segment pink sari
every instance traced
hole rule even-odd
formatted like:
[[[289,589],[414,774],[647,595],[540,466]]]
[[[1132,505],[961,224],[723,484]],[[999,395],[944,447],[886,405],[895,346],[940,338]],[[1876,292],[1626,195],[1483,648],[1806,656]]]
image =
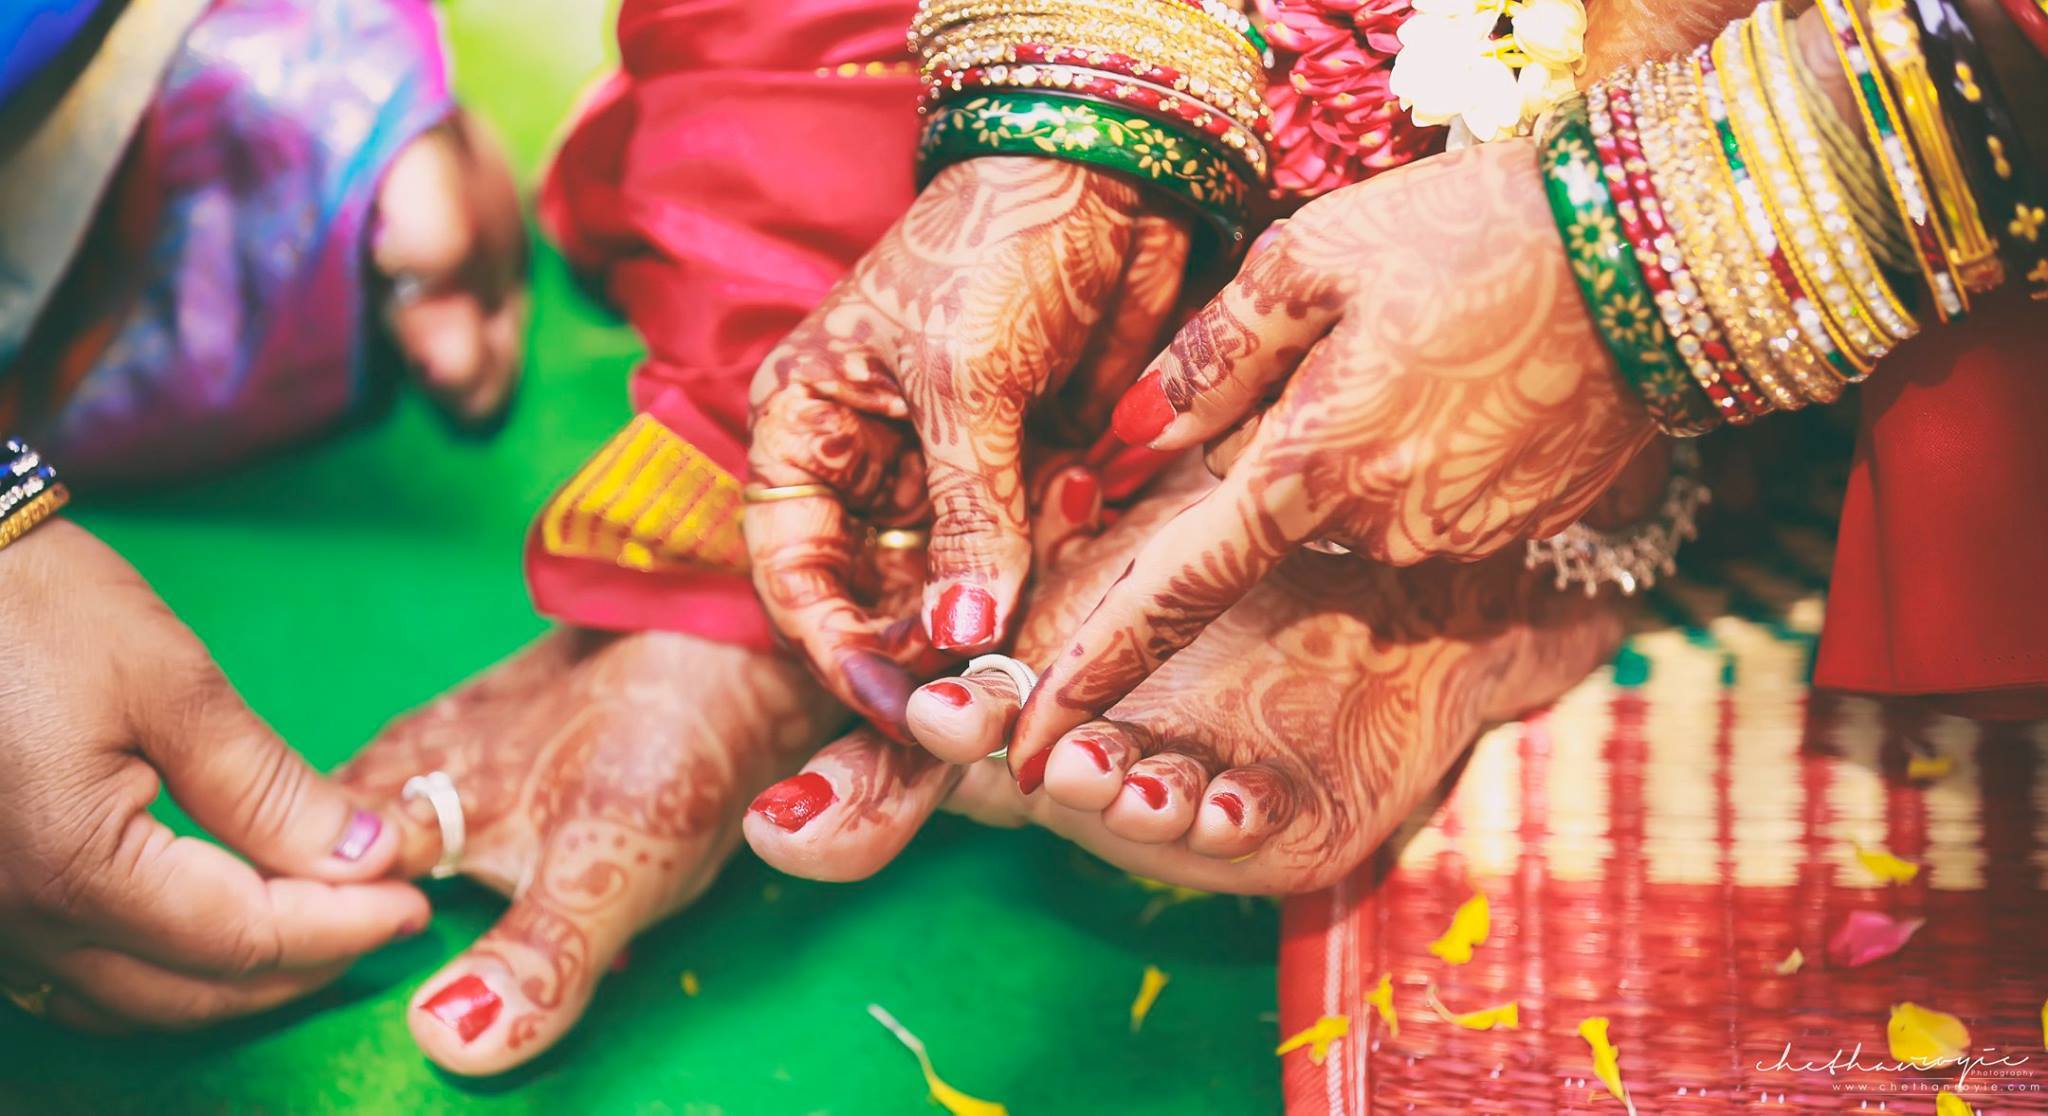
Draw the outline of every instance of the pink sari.
[[[630,383],[636,419],[563,488],[537,521],[527,551],[528,582],[540,611],[578,625],[612,630],[675,629],[765,650],[774,639],[746,576],[736,497],[745,467],[748,383],[759,363],[912,201],[917,82],[904,39],[913,6],[906,0],[796,0],[774,6],[772,19],[746,0],[627,0],[618,20],[622,68],[594,92],[551,169],[540,201],[543,224],[571,261],[633,325],[650,350]]]

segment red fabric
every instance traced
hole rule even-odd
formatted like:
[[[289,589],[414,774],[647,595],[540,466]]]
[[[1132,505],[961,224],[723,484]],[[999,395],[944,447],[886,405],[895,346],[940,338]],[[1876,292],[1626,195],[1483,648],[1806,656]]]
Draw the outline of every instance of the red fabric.
[[[2048,435],[2048,311],[2015,288],[1981,305],[1961,325],[1931,329],[1885,362],[1862,388],[1862,431],[1842,516],[1816,686],[1884,694],[1962,694],[2048,687]]]
[[[622,69],[594,92],[554,161],[539,202],[542,223],[570,261],[626,316],[650,350],[632,381],[631,401],[744,479],[748,382],[761,360],[910,205],[919,90],[904,37],[915,6],[908,0],[794,0],[765,6],[752,0],[626,0],[618,20]],[[644,573],[597,561],[553,557],[530,537],[527,550],[529,587],[541,612],[572,623],[614,629],[661,628],[767,647],[770,630],[743,577]]]

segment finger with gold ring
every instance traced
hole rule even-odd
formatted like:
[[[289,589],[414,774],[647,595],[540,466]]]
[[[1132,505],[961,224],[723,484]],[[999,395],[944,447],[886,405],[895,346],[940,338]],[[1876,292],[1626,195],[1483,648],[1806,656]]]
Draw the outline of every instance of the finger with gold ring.
[[[814,483],[775,486],[749,485],[741,490],[742,503],[749,505],[765,504],[793,500],[836,496],[834,490],[826,485]]]
[[[917,529],[901,528],[892,528],[872,531],[869,537],[870,545],[876,549],[909,551],[925,549],[929,542],[929,532]]]

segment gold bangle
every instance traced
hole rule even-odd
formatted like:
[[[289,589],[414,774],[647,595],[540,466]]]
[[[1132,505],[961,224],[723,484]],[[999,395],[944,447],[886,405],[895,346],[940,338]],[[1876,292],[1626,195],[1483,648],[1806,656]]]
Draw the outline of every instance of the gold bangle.
[[[941,65],[956,69],[961,58],[983,49],[1037,43],[1065,46],[1086,46],[1128,56],[1151,58],[1180,71],[1192,81],[1221,90],[1250,105],[1263,104],[1265,77],[1263,68],[1243,65],[1241,56],[1216,49],[1215,44],[1174,35],[1136,31],[1127,21],[1087,16],[1050,16],[1020,15],[992,19],[947,30],[917,42],[927,79]],[[1200,97],[1205,91],[1189,89]]]
[[[957,68],[966,58],[993,49],[1013,48],[1031,43],[1086,48],[1150,59],[1182,73],[1188,80],[1188,89],[1180,90],[1205,99],[1219,94],[1235,108],[1250,107],[1254,110],[1264,103],[1264,73],[1232,64],[1233,60],[1201,45],[1171,38],[1133,36],[1131,29],[1113,21],[1026,17],[1013,17],[978,24],[932,38],[923,44],[924,58],[923,76],[928,80],[939,68]]]
[[[1636,105],[1637,138],[1670,236],[1668,243],[1660,238],[1656,248],[1676,266],[1666,266],[1680,310],[1690,318],[1692,331],[1709,345],[1718,345],[1725,353],[1709,353],[1711,374],[1732,393],[1738,408],[1726,414],[1731,423],[1744,424],[1777,409],[1753,381],[1745,365],[1758,356],[1746,338],[1740,338],[1716,316],[1716,309],[1725,309],[1728,280],[1717,255],[1697,232],[1701,226],[1691,177],[1681,175],[1674,152],[1667,90],[1657,65],[1646,62],[1635,67],[1628,84]]]
[[[1887,188],[1916,248],[1916,262],[1934,300],[1938,320],[1945,322],[1968,313],[1968,297],[1951,265],[1941,226],[1932,213],[1920,168],[1906,137],[1897,133],[1899,114],[1855,7],[1846,0],[1818,0],[1838,58],[1846,74],[1871,146],[1879,153]]]
[[[1816,325],[1830,343],[1819,351],[1848,367],[1838,369],[1846,380],[1860,380],[1869,374],[1876,358],[1889,350],[1888,339],[1880,336],[1860,313],[1852,291],[1840,283],[1836,264],[1822,234],[1822,222],[1782,143],[1756,63],[1753,38],[1757,17],[1732,26],[1714,52],[1727,103],[1728,118],[1744,154],[1747,172],[1779,247],[1797,280],[1802,296],[1793,301],[1804,332],[1813,337]]]
[[[1044,64],[1034,60],[1021,60],[1026,46],[1039,48],[1033,59],[1056,51],[1061,64],[1093,68],[1135,80],[1153,80],[1183,96],[1198,99],[1270,142],[1269,114],[1264,102],[1224,88],[1204,78],[1199,83],[1204,91],[1196,94],[1196,78],[1147,56],[1132,54],[1129,50],[1092,43],[1044,43],[1021,39],[1014,41],[993,41],[956,49],[935,57],[923,67],[921,75],[928,84],[944,72],[997,66],[1026,67]],[[1123,61],[1121,69],[1108,69],[1112,56]],[[1174,70],[1173,75],[1153,72],[1162,70]]]
[[[1127,0],[929,0],[921,5],[912,25],[913,40],[929,37],[955,25],[1018,15],[1084,15],[1118,20],[1130,26],[1200,39],[1244,57],[1251,66],[1264,70],[1264,60],[1257,49],[1241,35],[1206,13],[1176,0],[1139,0],[1148,6],[1134,8]]]
[[[741,499],[744,504],[751,505],[766,504],[794,500],[816,498],[837,498],[837,492],[827,485],[812,483],[775,486],[748,485],[742,489]]]
[[[1799,391],[1810,401],[1828,403],[1838,399],[1844,384],[1842,373],[1853,370],[1830,331],[1828,322],[1806,292],[1807,281],[1801,276],[1777,227],[1780,217],[1773,212],[1758,178],[1764,168],[1749,169],[1755,147],[1744,143],[1738,130],[1743,22],[1725,28],[1700,61],[1707,118],[1722,152],[1721,168],[1758,257],[1764,260],[1772,283],[1792,321],[1793,354],[1788,369]]]
[[[1694,271],[1709,312],[1719,324],[1751,389],[1744,405],[1758,416],[1778,410],[1780,397],[1791,397],[1796,407],[1804,402],[1787,387],[1780,389],[1776,359],[1748,303],[1739,270],[1740,255],[1723,251],[1723,244],[1743,245],[1742,235],[1725,206],[1715,206],[1709,167],[1697,141],[1698,106],[1685,98],[1692,89],[1677,62],[1665,61],[1649,65],[1647,87],[1653,107],[1638,122],[1649,126],[1646,151],[1668,219],[1679,238],[1682,252]]]
[[[0,524],[0,549],[10,545],[63,507],[70,499],[67,487],[61,483],[53,483],[26,501]]]
[[[1899,0],[1869,0],[1870,29],[1885,68],[1896,83],[1899,115],[1925,170],[1935,211],[1945,228],[1948,261],[1967,291],[1980,294],[1997,288],[2005,279],[1997,244],[1984,224],[1942,114],[1939,93],[1929,73],[1919,40],[1919,32]]]
[[[1694,200],[1711,245],[1707,254],[1719,260],[1729,283],[1706,288],[1720,297],[1726,307],[1714,309],[1724,326],[1749,351],[1763,356],[1745,363],[1752,379],[1779,410],[1798,410],[1809,402],[1795,385],[1791,367],[1799,360],[1818,361],[1797,336],[1789,307],[1750,240],[1735,207],[1732,184],[1706,114],[1704,78],[1696,61],[1673,62],[1669,77],[1675,110],[1671,116],[1679,149],[1691,172],[1692,186],[1681,189],[1679,196]]]
[[[1759,7],[1750,29],[1758,76],[1763,81],[1772,113],[1807,195],[1820,217],[1820,232],[1839,269],[1840,294],[1879,339],[1878,347],[1868,350],[1874,359],[1885,355],[1890,346],[1916,335],[1919,327],[1883,275],[1847,199],[1847,193],[1830,162],[1818,129],[1810,113],[1794,67],[1800,64],[1791,50],[1782,5],[1774,0]],[[1835,285],[1824,276],[1823,290],[1832,293]]]

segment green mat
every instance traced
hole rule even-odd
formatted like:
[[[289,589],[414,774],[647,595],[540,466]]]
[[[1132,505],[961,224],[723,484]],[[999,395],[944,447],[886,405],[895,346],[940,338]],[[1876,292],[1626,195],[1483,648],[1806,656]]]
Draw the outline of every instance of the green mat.
[[[436,919],[427,934],[369,957],[328,993],[286,1010],[201,1034],[100,1040],[66,1034],[0,1008],[0,1112],[173,1113],[463,1110],[614,1113],[850,1114],[934,1112],[913,1059],[864,1010],[878,1002],[924,1038],[949,1082],[1019,1113],[1265,1113],[1279,1110],[1278,1068],[1272,1056],[1277,912],[1269,903],[1220,898],[1172,904],[1042,833],[986,831],[947,817],[930,826],[898,863],[864,885],[817,885],[778,877],[743,852],[702,902],[636,942],[628,968],[608,978],[583,1026],[526,1070],[478,1083],[437,1073],[414,1050],[403,1017],[412,988],[495,919],[502,901],[465,883],[434,887]],[[576,295],[558,257],[538,258],[527,385],[504,435],[487,445],[453,443],[416,399],[374,426],[209,483],[121,503],[86,501],[76,517],[128,556],[207,642],[251,703],[321,767],[339,764],[385,721],[502,657],[544,628],[525,599],[518,556],[526,521],[551,489],[625,418],[624,381],[639,349],[633,335]],[[530,168],[598,55],[601,3],[469,0],[444,6],[458,50],[460,87],[504,129],[517,159]],[[1140,1034],[1130,1034],[1127,1009],[1148,963],[1172,977]],[[678,983],[685,969],[698,975],[702,993],[686,998]]]

